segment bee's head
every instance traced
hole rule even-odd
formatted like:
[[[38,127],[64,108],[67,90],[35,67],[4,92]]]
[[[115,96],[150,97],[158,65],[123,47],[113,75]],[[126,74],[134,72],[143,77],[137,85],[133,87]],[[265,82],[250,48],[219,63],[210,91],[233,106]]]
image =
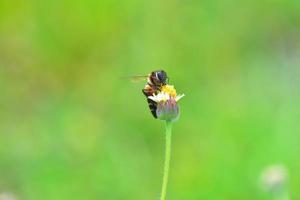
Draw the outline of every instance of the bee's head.
[[[162,70],[158,70],[160,71],[156,71],[152,72],[152,76],[155,77],[154,82],[155,80],[155,84],[159,85],[163,85],[167,84],[168,80],[168,78],[166,72]]]

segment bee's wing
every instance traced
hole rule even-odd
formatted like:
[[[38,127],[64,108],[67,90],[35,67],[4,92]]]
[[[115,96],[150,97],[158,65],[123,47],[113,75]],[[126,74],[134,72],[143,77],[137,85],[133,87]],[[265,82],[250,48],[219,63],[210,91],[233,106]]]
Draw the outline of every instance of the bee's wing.
[[[134,83],[144,81],[148,79],[148,75],[135,75],[137,76],[132,76],[124,77],[124,78],[129,80]]]

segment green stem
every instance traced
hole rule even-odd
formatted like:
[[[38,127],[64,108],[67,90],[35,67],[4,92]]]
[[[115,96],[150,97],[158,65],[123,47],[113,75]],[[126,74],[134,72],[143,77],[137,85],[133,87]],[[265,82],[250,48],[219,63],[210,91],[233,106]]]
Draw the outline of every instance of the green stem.
[[[168,179],[169,169],[171,153],[171,144],[172,126],[172,122],[170,121],[166,121],[166,138],[165,155],[164,170],[163,174],[163,178],[162,189],[161,196],[160,200],[165,200],[166,198],[167,187]]]

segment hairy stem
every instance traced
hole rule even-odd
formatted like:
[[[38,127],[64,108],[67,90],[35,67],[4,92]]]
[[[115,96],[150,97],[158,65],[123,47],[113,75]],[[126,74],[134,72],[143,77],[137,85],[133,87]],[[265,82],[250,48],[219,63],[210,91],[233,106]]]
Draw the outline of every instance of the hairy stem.
[[[168,179],[169,169],[171,153],[171,144],[172,126],[172,122],[170,121],[166,121],[166,125],[165,123],[166,129],[166,138],[165,155],[164,170],[163,174],[163,178],[162,189],[161,196],[160,200],[165,200],[166,198],[167,187]]]

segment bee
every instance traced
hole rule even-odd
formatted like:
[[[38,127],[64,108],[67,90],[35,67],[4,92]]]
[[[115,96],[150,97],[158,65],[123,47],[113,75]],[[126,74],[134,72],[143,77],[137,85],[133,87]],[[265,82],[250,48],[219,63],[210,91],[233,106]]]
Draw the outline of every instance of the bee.
[[[132,77],[132,81],[147,80],[147,82],[144,88],[143,90],[142,88],[142,93],[146,96],[149,108],[154,118],[157,118],[156,112],[157,108],[157,103],[154,101],[148,98],[149,96],[153,96],[153,94],[158,94],[159,91],[160,93],[162,86],[163,86],[167,84],[169,79],[166,72],[162,70],[158,70],[150,73],[149,75],[145,76],[136,76]]]

